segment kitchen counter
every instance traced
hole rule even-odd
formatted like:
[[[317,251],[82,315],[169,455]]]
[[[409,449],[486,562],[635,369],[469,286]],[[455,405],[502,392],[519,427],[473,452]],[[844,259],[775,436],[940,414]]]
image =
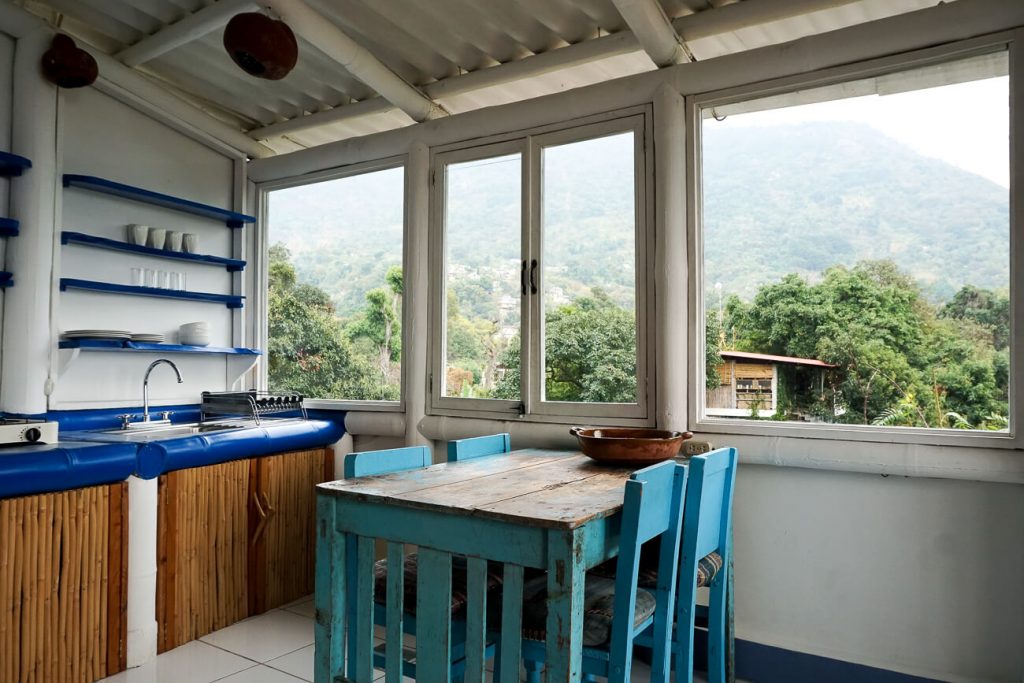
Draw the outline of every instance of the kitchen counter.
[[[281,421],[264,420],[264,425],[146,442],[125,441],[122,435],[87,430],[116,428],[116,413],[126,412],[121,410],[75,411],[76,415],[54,413],[45,417],[61,421],[61,440],[55,444],[31,444],[0,447],[0,498],[71,489],[124,480],[133,475],[145,479],[152,479],[165,472],[247,458],[328,446],[339,440],[344,434],[344,413],[325,414],[317,410],[317,419]],[[175,415],[185,418],[198,416],[192,405],[192,411],[182,410]]]
[[[107,444],[68,439],[54,444],[37,444],[0,447],[0,498],[71,489],[122,481],[137,471],[138,450],[135,444]]]

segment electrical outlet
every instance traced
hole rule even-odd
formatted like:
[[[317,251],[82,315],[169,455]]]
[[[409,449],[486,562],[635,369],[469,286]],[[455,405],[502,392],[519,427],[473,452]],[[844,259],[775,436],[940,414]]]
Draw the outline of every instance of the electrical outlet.
[[[705,441],[699,441],[689,440],[684,442],[683,455],[689,456],[698,455],[710,452],[713,448],[712,443]]]

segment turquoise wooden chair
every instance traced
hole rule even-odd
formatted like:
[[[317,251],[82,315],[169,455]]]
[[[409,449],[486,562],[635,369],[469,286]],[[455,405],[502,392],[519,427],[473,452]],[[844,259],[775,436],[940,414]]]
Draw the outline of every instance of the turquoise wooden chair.
[[[346,478],[380,475],[425,467],[432,465],[432,455],[429,447],[421,446],[351,453],[344,456],[343,473]],[[351,626],[356,623],[357,607],[355,597],[358,592],[358,567],[354,560],[357,556],[357,538],[349,536],[346,541],[346,557],[350,559],[346,572],[350,595],[348,601],[348,622]],[[403,640],[402,636],[403,620],[392,618],[389,623],[386,613],[382,615],[375,605],[374,621],[379,624],[383,624],[387,630],[387,642],[401,644]],[[355,637],[348,637],[348,676],[354,678],[356,674],[354,668],[357,657],[358,644]],[[404,560],[402,546],[398,545],[398,563]],[[375,653],[374,658],[374,665],[382,664],[381,657]],[[401,658],[401,647],[388,649],[385,654],[391,654],[391,650],[396,650]],[[390,546],[388,547],[388,560],[393,560]],[[399,668],[406,668],[403,661]]]
[[[737,457],[736,448],[723,448],[690,459],[684,513],[674,625],[671,648],[676,682],[692,682],[694,631],[697,616],[705,616],[708,633],[708,683],[724,683],[726,679],[726,658],[728,650],[726,603],[731,576],[731,516]],[[655,585],[657,570],[649,559],[640,570],[640,587]],[[660,637],[648,630],[635,639],[638,646],[651,647],[661,641]],[[705,608],[695,605],[696,589],[709,587],[709,606]]]
[[[447,455],[449,462],[461,461],[498,454],[511,452],[510,434],[506,433],[492,435],[456,440],[448,442]]]
[[[667,461],[635,472],[625,484],[620,543],[615,579],[588,574],[585,581],[583,672],[589,681],[595,676],[607,677],[610,683],[630,682],[634,639],[648,629],[654,634],[651,682],[669,681],[670,663],[670,636],[675,594],[683,504],[686,487],[687,470],[673,461]],[[539,683],[541,666],[545,658],[546,576],[527,581],[524,587],[524,599],[522,657],[526,662],[528,683]],[[661,539],[658,569],[659,580],[651,591],[638,588],[639,561],[642,544],[656,538]]]
[[[415,600],[408,600],[406,580],[415,585],[416,555],[405,556],[402,544],[388,542],[386,566],[378,561],[374,568],[375,595],[379,596],[383,592],[386,596],[386,603],[382,604],[375,598],[374,623],[386,627],[385,652],[374,651],[373,665],[412,678],[416,678],[416,666],[409,659],[416,655],[405,656],[403,633],[416,635],[416,615],[406,610],[399,611],[394,597],[399,591],[404,594],[403,605],[415,604]],[[425,467],[433,464],[429,447],[421,446],[347,454],[344,460],[344,474],[346,478],[380,475]],[[452,633],[453,637],[451,677],[458,681],[464,672],[465,622],[453,619]],[[359,592],[357,567],[353,561],[347,569],[351,597],[348,602],[350,606],[349,623],[356,623],[356,608],[355,595]],[[349,662],[357,661],[357,644],[354,638],[349,638]],[[356,558],[356,539],[348,538],[348,558]],[[397,572],[386,570],[397,566],[402,570]],[[355,671],[349,669],[349,677],[355,676]],[[370,628],[365,623],[361,628]]]

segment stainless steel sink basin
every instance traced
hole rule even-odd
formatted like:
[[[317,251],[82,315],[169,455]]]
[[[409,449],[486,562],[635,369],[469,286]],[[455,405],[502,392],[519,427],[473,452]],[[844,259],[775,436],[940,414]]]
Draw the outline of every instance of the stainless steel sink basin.
[[[137,426],[130,429],[122,429],[98,430],[92,433],[120,441],[149,441],[179,438],[199,434],[239,429],[256,426],[255,423],[244,422],[236,423],[185,423],[181,424],[161,425],[150,427]]]

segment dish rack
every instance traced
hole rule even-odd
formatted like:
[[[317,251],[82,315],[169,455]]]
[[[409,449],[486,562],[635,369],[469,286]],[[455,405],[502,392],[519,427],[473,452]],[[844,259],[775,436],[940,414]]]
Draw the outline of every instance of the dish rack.
[[[298,394],[276,394],[269,392],[251,390],[239,392],[203,392],[202,397],[200,421],[205,423],[208,419],[230,417],[243,417],[251,419],[260,424],[262,417],[278,414],[298,412],[303,420],[308,419],[303,402],[303,396]]]

